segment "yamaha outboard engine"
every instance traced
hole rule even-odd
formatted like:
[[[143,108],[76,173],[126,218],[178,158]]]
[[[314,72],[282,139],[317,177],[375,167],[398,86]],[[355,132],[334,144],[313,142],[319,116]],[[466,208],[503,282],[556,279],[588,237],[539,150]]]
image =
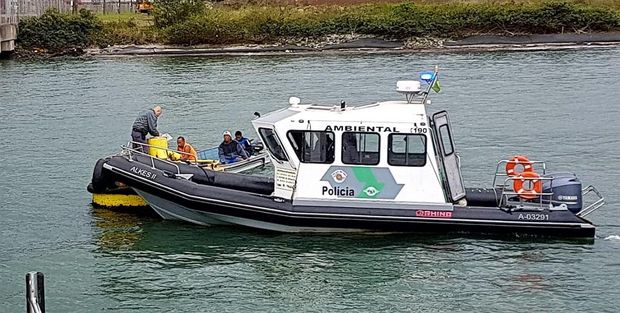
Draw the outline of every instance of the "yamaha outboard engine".
[[[553,178],[550,180],[544,180],[542,191],[544,193],[553,193],[550,202],[555,206],[565,204],[572,213],[577,213],[581,210],[583,205],[582,196],[582,184],[575,174],[571,173],[551,173],[542,176],[546,178]],[[548,195],[543,198],[543,203],[549,203]]]
[[[254,141],[256,142],[252,142],[251,146],[253,150],[253,154],[257,154],[261,152],[264,148],[264,146],[262,142],[260,141]]]

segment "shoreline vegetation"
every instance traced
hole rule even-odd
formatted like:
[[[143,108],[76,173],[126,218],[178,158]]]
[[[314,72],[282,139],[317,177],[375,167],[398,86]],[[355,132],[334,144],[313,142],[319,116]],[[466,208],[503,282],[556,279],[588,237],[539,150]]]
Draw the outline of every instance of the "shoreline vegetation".
[[[454,0],[411,2],[333,5],[331,1],[315,0],[316,5],[294,5],[274,2],[265,4],[233,3],[211,3],[200,0],[158,0],[152,16],[134,13],[99,15],[83,10],[76,14],[66,14],[51,10],[39,17],[25,18],[19,24],[17,57],[80,55],[87,49],[106,51],[111,47],[140,45],[145,46],[189,48],[194,47],[269,46],[304,47],[317,50],[326,45],[337,45],[361,39],[379,39],[386,42],[401,42],[404,49],[438,48],[445,40],[459,40],[470,36],[489,35],[513,36],[551,34],[570,34],[577,35],[620,31],[620,4],[615,1],[598,0],[572,1],[533,1],[489,2],[482,0]]]

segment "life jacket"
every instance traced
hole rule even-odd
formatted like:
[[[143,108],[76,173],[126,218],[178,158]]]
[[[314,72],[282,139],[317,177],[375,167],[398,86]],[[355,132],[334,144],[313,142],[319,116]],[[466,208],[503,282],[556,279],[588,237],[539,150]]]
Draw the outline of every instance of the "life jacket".
[[[177,148],[178,151],[186,153],[191,154],[190,156],[184,154],[181,156],[181,160],[187,160],[196,161],[197,156],[197,152],[196,151],[190,144],[186,142],[183,148],[180,148],[178,145]]]

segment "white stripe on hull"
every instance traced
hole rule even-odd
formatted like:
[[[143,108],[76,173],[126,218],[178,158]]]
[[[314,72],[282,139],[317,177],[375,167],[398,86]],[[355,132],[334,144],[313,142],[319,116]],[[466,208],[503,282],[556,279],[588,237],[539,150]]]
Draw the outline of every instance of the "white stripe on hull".
[[[244,218],[210,213],[210,216],[219,220],[227,222],[231,224],[239,225],[248,227],[281,232],[318,232],[333,233],[356,232],[370,231],[365,229],[343,228],[333,228],[311,227],[302,227],[290,226],[253,220]]]
[[[338,232],[358,232],[369,231],[364,229],[346,228],[332,228],[310,227],[296,227],[253,220],[249,219],[212,213],[208,213],[191,209],[184,206],[164,199],[149,193],[135,189],[136,192],[146,200],[149,204],[163,219],[183,221],[205,226],[220,225],[237,225],[260,229],[282,232],[327,232],[331,233]]]
[[[229,223],[216,219],[211,218],[209,215],[203,212],[192,210],[186,207],[145,192],[135,189],[134,189],[139,195],[143,197],[156,212],[159,215],[166,220],[177,220],[184,221],[205,226],[218,225],[228,225]]]

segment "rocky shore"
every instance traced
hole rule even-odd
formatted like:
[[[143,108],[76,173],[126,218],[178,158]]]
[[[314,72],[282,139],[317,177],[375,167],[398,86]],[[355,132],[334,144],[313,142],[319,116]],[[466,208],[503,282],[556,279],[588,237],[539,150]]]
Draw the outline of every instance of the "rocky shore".
[[[507,36],[497,35],[478,35],[456,40],[429,37],[411,38],[404,40],[392,40],[364,35],[333,35],[318,39],[302,38],[292,38],[274,44],[230,45],[208,45],[186,46],[160,45],[136,45],[112,46],[105,48],[91,48],[84,51],[86,56],[97,57],[132,56],[182,56],[261,55],[312,54],[343,53],[371,53],[375,52],[388,53],[419,51],[456,51],[485,50],[489,51],[504,50],[538,50],[567,49],[614,46],[620,45],[620,32],[610,32],[606,33],[558,34],[524,35]]]

